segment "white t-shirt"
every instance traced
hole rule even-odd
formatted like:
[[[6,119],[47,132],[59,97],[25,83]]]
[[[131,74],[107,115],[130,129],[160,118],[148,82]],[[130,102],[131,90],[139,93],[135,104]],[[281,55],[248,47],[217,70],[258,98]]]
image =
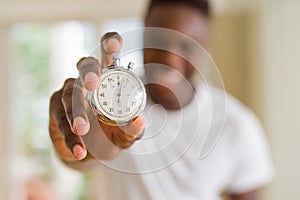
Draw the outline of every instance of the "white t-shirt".
[[[115,160],[103,163],[100,168],[100,175],[99,186],[101,199],[114,200],[146,200],[150,199],[161,200],[183,200],[219,200],[221,192],[238,193],[243,193],[260,187],[270,181],[273,175],[273,167],[263,129],[254,114],[230,95],[226,94],[219,89],[211,87],[199,87],[192,101],[186,106],[180,110],[174,111],[168,111],[159,105],[155,105],[149,100],[145,110],[146,127],[143,139],[136,142],[133,146],[126,150]]]

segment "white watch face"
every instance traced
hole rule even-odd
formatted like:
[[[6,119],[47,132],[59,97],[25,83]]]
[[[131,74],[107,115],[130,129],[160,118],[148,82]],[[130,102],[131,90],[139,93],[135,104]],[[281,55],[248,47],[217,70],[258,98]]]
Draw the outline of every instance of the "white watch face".
[[[94,100],[96,108],[106,117],[119,123],[124,123],[139,115],[145,106],[146,100],[146,94],[144,86],[142,82],[131,72],[125,69],[114,69],[106,72],[102,74],[101,79],[101,84],[99,88],[94,92]]]

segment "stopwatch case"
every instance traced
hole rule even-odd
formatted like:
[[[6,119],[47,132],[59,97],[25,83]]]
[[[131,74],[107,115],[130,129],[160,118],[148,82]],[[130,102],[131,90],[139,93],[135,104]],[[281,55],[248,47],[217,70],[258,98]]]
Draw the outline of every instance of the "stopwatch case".
[[[125,73],[132,77],[137,81],[139,85],[142,90],[143,95],[142,102],[140,102],[138,110],[132,114],[127,119],[119,120],[113,119],[109,116],[102,112],[101,112],[96,103],[97,99],[95,93],[100,89],[98,88],[94,91],[89,92],[88,95],[88,101],[93,112],[97,117],[98,119],[99,120],[105,124],[113,126],[122,126],[127,124],[132,121],[139,116],[144,109],[146,104],[146,98],[147,100],[146,91],[143,83],[141,80],[130,68],[128,69],[120,66],[110,65],[102,70],[101,77],[106,75],[104,74],[114,72],[120,72]]]

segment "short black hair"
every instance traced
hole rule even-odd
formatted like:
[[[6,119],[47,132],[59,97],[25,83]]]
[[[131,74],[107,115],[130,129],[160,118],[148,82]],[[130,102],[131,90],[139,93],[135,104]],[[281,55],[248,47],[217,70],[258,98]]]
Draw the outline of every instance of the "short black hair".
[[[190,6],[196,9],[207,18],[210,17],[211,13],[211,9],[210,5],[209,0],[150,0],[146,15],[146,19],[147,18],[153,6],[158,5],[174,4],[178,4]]]

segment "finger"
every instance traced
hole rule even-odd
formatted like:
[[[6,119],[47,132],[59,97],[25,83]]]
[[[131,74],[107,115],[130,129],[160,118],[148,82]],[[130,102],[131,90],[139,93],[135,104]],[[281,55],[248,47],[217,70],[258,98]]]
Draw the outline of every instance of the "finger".
[[[112,126],[105,124],[100,121],[99,122],[100,125],[103,132],[110,141],[116,146],[121,149],[124,149],[130,147],[134,142],[142,137],[144,130],[145,123],[143,118],[139,117],[134,120],[134,121],[127,125],[118,127],[116,126]]]
[[[108,32],[110,33],[106,33],[101,39],[102,57],[102,67],[105,67],[111,64],[112,64],[112,54],[115,53],[120,52],[122,45],[122,39],[120,35],[118,33],[114,32]]]
[[[49,129],[51,138],[56,150],[62,159],[68,161],[76,160],[80,160],[86,157],[87,151],[85,146],[81,138],[77,135],[73,134],[70,128],[69,123],[65,115],[65,111],[62,102],[61,103],[62,89],[54,94],[51,98],[50,103],[50,116]]]
[[[84,135],[88,132],[90,128],[90,124],[86,113],[85,104],[86,104],[85,100],[86,92],[82,86],[81,87],[81,82],[77,79],[67,79],[65,82],[62,92],[62,103],[65,111],[65,115],[71,129],[73,133],[80,135]]]
[[[123,135],[127,141],[133,141],[140,137],[140,136],[143,132],[145,126],[145,122],[143,118],[141,117],[137,117],[136,119],[127,125],[125,126],[120,127],[120,128],[124,133]]]
[[[140,117],[139,117],[129,124],[125,126],[119,127],[121,131],[117,132],[113,132],[112,137],[112,139],[111,137],[113,143],[120,148],[123,149],[130,147],[135,141],[141,138],[144,132],[144,119]]]
[[[70,149],[75,160],[81,160],[85,158],[87,154],[86,146],[85,145],[81,138],[77,135],[73,134],[70,130],[68,132],[64,132],[63,137],[64,135],[64,141],[67,147]]]
[[[72,132],[70,128],[65,128],[68,127],[68,123],[66,118],[62,118],[57,123],[59,131],[61,132],[63,141],[67,148],[71,153],[72,154],[72,158],[76,160],[81,160],[85,158],[87,154],[87,151],[84,143],[80,137]],[[69,159],[70,162],[73,159]]]
[[[91,91],[96,90],[100,83],[100,81],[101,65],[97,59],[92,57],[84,57],[79,60],[77,64],[77,69],[79,70],[80,78],[82,84],[86,89]]]

